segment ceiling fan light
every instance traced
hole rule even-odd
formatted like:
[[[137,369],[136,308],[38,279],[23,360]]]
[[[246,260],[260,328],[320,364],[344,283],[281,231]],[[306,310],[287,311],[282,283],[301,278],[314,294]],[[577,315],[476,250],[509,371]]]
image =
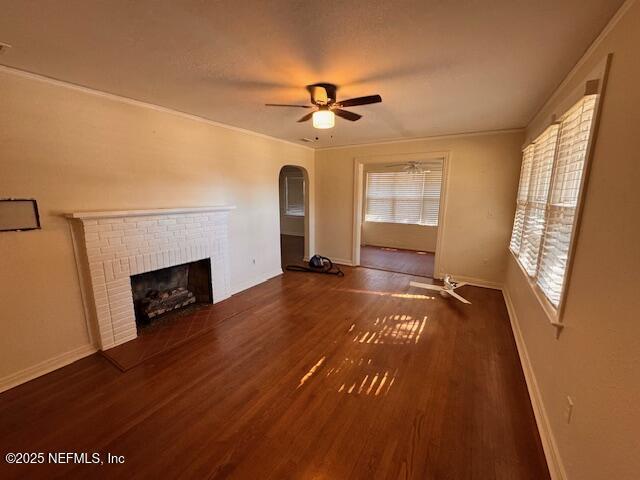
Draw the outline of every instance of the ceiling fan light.
[[[333,112],[329,110],[320,110],[313,113],[312,119],[313,127],[319,129],[327,129],[335,127],[335,116]]]

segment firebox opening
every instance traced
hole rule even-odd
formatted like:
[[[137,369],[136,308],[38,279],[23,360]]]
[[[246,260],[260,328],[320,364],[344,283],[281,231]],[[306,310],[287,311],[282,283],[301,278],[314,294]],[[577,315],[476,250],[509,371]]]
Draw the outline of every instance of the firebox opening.
[[[138,329],[145,327],[155,320],[170,312],[198,303],[212,303],[211,270],[210,258],[131,276],[132,292],[135,310],[136,322]]]

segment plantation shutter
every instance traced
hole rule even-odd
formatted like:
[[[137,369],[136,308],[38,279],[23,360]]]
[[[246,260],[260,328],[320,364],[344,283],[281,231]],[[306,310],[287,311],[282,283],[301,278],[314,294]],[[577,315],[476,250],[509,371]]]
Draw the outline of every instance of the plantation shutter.
[[[510,246],[513,253],[518,255],[520,249],[525,215],[525,211],[529,192],[529,184],[533,159],[534,149],[534,145],[532,144],[524,149],[518,193],[517,198],[517,204]]]
[[[557,155],[549,199],[547,225],[541,251],[537,283],[545,295],[554,306],[558,306],[561,298],[565,280],[569,253],[588,146],[596,103],[597,95],[590,95],[585,97],[567,112],[561,120]]]
[[[530,276],[534,276],[537,269],[539,252],[545,225],[546,209],[555,153],[558,136],[559,126],[555,124],[549,127],[535,141],[530,177],[528,188],[522,231],[522,238],[518,257],[522,265]]]
[[[379,222],[413,224],[437,226],[438,220],[442,175],[442,168],[440,164],[435,166],[429,166],[427,171],[414,173],[406,172],[367,172],[367,180],[365,222]]]
[[[561,117],[560,122],[551,126],[523,151],[523,160],[510,248],[528,275],[534,279],[539,289],[556,310],[560,305],[566,281],[569,258],[586,163],[586,158],[591,139],[591,135],[598,95],[590,92]]]

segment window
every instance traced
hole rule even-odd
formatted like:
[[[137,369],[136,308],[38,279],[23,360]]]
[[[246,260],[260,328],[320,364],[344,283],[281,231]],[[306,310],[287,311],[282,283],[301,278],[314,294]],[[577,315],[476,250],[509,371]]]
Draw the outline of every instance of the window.
[[[510,248],[524,269],[556,310],[560,304],[565,284],[569,257],[586,160],[597,98],[595,94],[586,96],[565,113],[557,124],[552,125],[530,145],[524,149],[517,203]]]
[[[407,172],[367,172],[367,178],[365,222],[378,222],[412,224],[437,226],[439,210],[442,176],[442,164],[435,164],[425,167],[425,171],[413,173]]]
[[[518,258],[529,275],[533,276],[536,270],[541,242],[544,231],[545,213],[558,132],[558,125],[552,125],[535,141],[529,174],[529,179],[526,183],[527,190],[520,248]]]
[[[291,216],[305,216],[304,199],[305,183],[303,177],[298,175],[287,175],[285,178],[285,214]]]

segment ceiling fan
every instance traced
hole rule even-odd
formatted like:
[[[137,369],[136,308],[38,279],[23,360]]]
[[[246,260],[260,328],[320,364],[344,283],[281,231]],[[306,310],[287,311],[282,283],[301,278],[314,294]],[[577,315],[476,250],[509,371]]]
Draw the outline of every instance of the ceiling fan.
[[[465,304],[470,304],[472,303],[454,291],[468,283],[464,282],[455,282],[450,275],[445,275],[442,286],[411,281],[409,282],[410,286],[437,291],[444,297],[450,296]]]
[[[314,127],[320,129],[334,128],[336,115],[344,119],[351,121],[357,121],[363,116],[343,109],[345,107],[349,107],[365,105],[382,102],[381,95],[372,95],[354,98],[341,101],[337,101],[336,95],[337,85],[326,83],[316,83],[306,87],[310,94],[311,105],[272,104],[272,103],[265,104],[266,106],[287,107],[293,107],[311,109],[316,109],[301,118],[297,122],[305,122],[312,119]]]
[[[408,162],[385,165],[385,168],[392,168],[401,166],[405,166],[403,170],[409,173],[429,173],[432,171],[421,166],[428,164],[428,162],[422,161],[406,161]]]

